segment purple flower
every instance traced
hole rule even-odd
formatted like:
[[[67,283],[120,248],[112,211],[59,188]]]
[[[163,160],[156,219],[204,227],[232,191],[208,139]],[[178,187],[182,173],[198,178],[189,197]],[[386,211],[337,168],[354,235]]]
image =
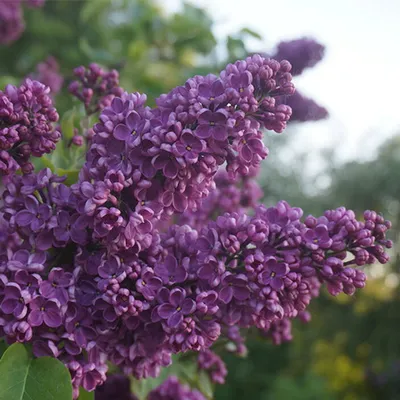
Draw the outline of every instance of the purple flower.
[[[155,272],[158,276],[162,278],[164,283],[169,283],[171,284],[183,282],[187,278],[187,273],[183,267],[183,266],[179,265],[175,257],[169,254],[165,259],[164,263],[160,264],[157,264],[155,268]]]
[[[121,263],[119,258],[113,256],[103,262],[98,269],[99,276],[105,280],[114,280],[120,283],[126,278],[126,273]]]
[[[179,171],[180,166],[178,162],[178,159],[174,156],[172,152],[168,150],[161,150],[160,153],[153,158],[152,163],[156,170],[162,170],[164,175],[168,178],[172,179],[176,177]]]
[[[93,327],[93,322],[87,310],[81,308],[77,308],[72,316],[71,316],[66,319],[65,326],[68,333],[72,333],[78,346],[85,348],[88,342],[95,339],[96,333]]]
[[[195,132],[198,137],[202,139],[206,139],[212,137],[216,140],[223,141],[227,138],[228,134],[228,128],[226,124],[227,118],[223,111],[219,111],[213,112],[209,110],[205,110],[200,114],[198,118],[199,124]]]
[[[16,215],[15,220],[18,225],[22,227],[27,227],[28,225],[33,232],[37,232],[45,227],[46,222],[49,220],[52,215],[52,211],[50,206],[46,204],[40,204],[34,196],[27,196],[25,199],[25,205],[26,209],[19,211]]]
[[[237,276],[227,273],[222,279],[221,285],[223,286],[219,293],[220,300],[226,304],[230,303],[234,297],[237,301],[244,301],[250,296],[250,292],[248,288],[248,284],[247,280],[244,275],[237,275]]]
[[[204,261],[203,265],[198,269],[197,274],[199,278],[208,281],[213,287],[219,284],[221,275],[225,272],[225,267],[224,262],[218,260],[212,256],[208,256]]]
[[[253,134],[247,134],[242,138],[240,139],[239,152],[240,156],[246,163],[250,163],[253,159],[255,155],[258,155],[261,159],[265,158],[266,154],[266,150],[264,145],[260,139],[253,136]]]
[[[215,76],[210,75],[205,79],[209,78],[208,80],[200,84],[198,88],[199,99],[202,104],[207,107],[211,105],[215,106],[225,101],[226,97],[225,90],[224,86],[221,80],[216,78]]]
[[[306,246],[312,250],[317,250],[318,248],[325,249],[329,249],[334,241],[330,237],[327,225],[320,224],[313,229],[309,229],[305,232],[304,237],[306,241]]]
[[[175,145],[176,150],[179,155],[184,157],[189,163],[193,163],[197,162],[200,153],[203,149],[203,146],[200,140],[195,136],[194,136],[190,130],[185,130],[187,131],[183,131],[182,135],[179,141]]]
[[[137,280],[136,285],[136,290],[141,293],[145,298],[145,299],[150,301],[154,299],[158,290],[162,285],[162,280],[154,275],[154,272],[150,268],[146,268],[142,274],[141,278]]]
[[[72,274],[64,271],[62,268],[53,268],[49,274],[48,279],[44,281],[40,284],[40,293],[47,299],[56,299],[62,305],[67,304],[69,297],[67,288],[72,284]]]
[[[36,252],[32,254],[27,250],[22,249],[17,251],[13,254],[12,259],[8,263],[8,268],[12,271],[25,270],[31,272],[39,272],[43,271],[45,267],[44,267],[46,259],[46,254],[43,252]]]
[[[156,309],[160,318],[167,320],[168,327],[174,328],[178,327],[183,321],[183,317],[190,314],[194,312],[196,308],[196,304],[193,299],[186,297],[186,290],[179,288],[174,288],[169,293],[168,289],[163,290],[163,292],[158,295],[163,298],[167,301]]]
[[[28,321],[31,326],[40,326],[44,322],[48,327],[52,328],[56,328],[62,324],[62,317],[59,305],[56,300],[47,300],[39,296],[32,300],[29,305],[31,310],[28,317]]]
[[[6,314],[13,314],[15,318],[20,319],[24,318],[27,313],[27,305],[32,297],[27,290],[21,290],[20,286],[16,283],[10,282],[5,286],[3,294],[4,298],[0,306],[1,310]]]
[[[278,263],[275,258],[272,258],[267,261],[265,265],[265,269],[259,274],[258,279],[261,284],[265,285],[269,285],[275,290],[282,290],[284,283],[283,278],[289,271],[287,264],[283,263]]]

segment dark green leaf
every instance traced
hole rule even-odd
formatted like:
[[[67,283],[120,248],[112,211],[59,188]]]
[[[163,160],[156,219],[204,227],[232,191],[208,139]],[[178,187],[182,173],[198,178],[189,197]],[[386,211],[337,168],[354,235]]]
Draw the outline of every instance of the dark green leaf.
[[[67,369],[61,362],[56,359],[48,357],[33,359],[26,349],[22,344],[16,343],[8,348],[0,361],[0,400],[72,400],[72,387],[70,374]]]

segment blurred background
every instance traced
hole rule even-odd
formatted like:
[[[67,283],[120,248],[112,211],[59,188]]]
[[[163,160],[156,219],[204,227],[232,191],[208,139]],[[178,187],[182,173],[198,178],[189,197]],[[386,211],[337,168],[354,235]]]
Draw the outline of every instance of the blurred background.
[[[0,86],[10,83],[18,83],[26,76],[33,76],[51,86],[60,114],[72,107],[72,101],[66,90],[74,67],[96,62],[107,68],[115,68],[121,73],[121,86],[130,91],[136,90],[147,93],[150,101],[195,74],[216,73],[227,63],[256,52],[275,57],[289,59],[297,69],[294,81],[299,94],[286,102],[294,109],[294,119],[282,136],[268,131],[265,138],[271,151],[258,180],[265,192],[263,203],[270,205],[280,199],[303,208],[306,214],[320,214],[325,209],[343,205],[361,214],[366,208],[382,212],[394,225],[392,238],[395,242],[390,265],[369,267],[367,287],[351,298],[323,295],[311,305],[312,320],[307,324],[295,323],[292,342],[275,345],[265,338],[250,337],[248,358],[225,357],[229,372],[226,384],[217,388],[215,399],[316,399],[321,400],[400,399],[400,306],[398,238],[400,230],[400,118],[399,105],[400,81],[397,76],[400,66],[400,56],[398,52],[400,3],[395,0],[340,0],[325,2],[315,0],[267,2],[256,0],[201,0],[184,3],[178,0],[47,0],[42,8],[24,8],[18,33],[11,41],[5,13],[0,8]]]

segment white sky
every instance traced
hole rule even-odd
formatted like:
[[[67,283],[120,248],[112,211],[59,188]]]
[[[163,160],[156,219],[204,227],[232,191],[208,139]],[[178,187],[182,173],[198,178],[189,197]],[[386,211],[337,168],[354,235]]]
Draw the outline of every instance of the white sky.
[[[303,36],[312,36],[326,46],[326,56],[322,62],[299,78],[295,79],[295,85],[305,94],[315,99],[330,111],[331,116],[328,121],[304,124],[296,132],[296,144],[305,148],[319,149],[335,142],[340,147],[343,160],[356,157],[369,158],[373,156],[377,144],[400,130],[400,78],[400,0],[240,0],[191,0],[193,4],[206,8],[215,21],[215,33],[219,39],[244,27],[248,27],[261,33],[264,38],[264,44],[251,45],[252,50],[269,50],[282,39],[293,39]],[[176,10],[181,5],[181,0],[165,0],[161,2],[168,10]]]

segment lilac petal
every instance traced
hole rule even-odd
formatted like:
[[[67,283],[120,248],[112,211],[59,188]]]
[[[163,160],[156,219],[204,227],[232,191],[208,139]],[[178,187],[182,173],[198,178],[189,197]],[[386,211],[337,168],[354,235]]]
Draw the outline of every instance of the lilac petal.
[[[92,185],[88,182],[83,182],[80,187],[80,189],[83,195],[87,198],[91,198],[94,194],[94,189]]]
[[[76,329],[74,333],[75,341],[78,345],[80,347],[86,347],[87,341],[87,340],[84,334],[83,329],[79,328],[77,329]]]
[[[277,291],[282,289],[283,285],[283,280],[280,278],[274,278],[270,281],[270,285],[273,289]]]
[[[141,164],[141,170],[144,176],[149,179],[153,178],[156,173],[156,170],[152,164],[150,160],[147,160]]]
[[[176,210],[181,213],[185,211],[187,207],[187,199],[183,194],[176,192],[173,196],[173,205]]]
[[[185,296],[184,292],[180,289],[173,289],[170,294],[170,302],[173,306],[177,307],[181,306],[182,303],[185,297]]]
[[[215,126],[212,131],[213,136],[215,140],[219,141],[223,141],[227,138],[228,134],[227,130],[225,126]]]
[[[46,325],[52,328],[55,328],[60,326],[62,322],[62,318],[59,312],[60,311],[48,310],[44,313],[44,321]]]
[[[123,140],[123,141],[130,137],[131,133],[131,131],[126,125],[122,124],[118,124],[114,129],[114,133],[113,134],[115,138],[119,140]]]
[[[129,113],[130,114],[126,117],[126,121],[127,125],[132,132],[138,124],[140,120],[140,117],[138,113],[134,111],[133,111]]]
[[[175,308],[172,304],[166,303],[161,305],[160,305],[157,310],[158,310],[158,314],[161,318],[166,319],[170,317],[176,310],[176,306]]]
[[[16,214],[15,219],[16,223],[20,226],[28,226],[32,221],[34,217],[34,215],[30,212],[26,210],[21,210],[23,211],[20,211]]]
[[[246,300],[249,296],[249,290],[245,287],[240,286],[236,286],[234,289],[234,296],[237,300],[241,301]]]
[[[66,289],[62,288],[58,288],[56,291],[56,298],[60,303],[62,305],[68,304],[67,303],[69,299],[68,293]]]
[[[249,147],[250,146],[244,145],[240,150],[240,155],[244,161],[248,162],[252,162],[251,161],[253,157],[253,154]]]
[[[163,172],[165,176],[171,179],[173,179],[177,176],[178,172],[178,168],[177,163],[172,160],[166,164],[163,169]]]
[[[171,273],[175,271],[178,266],[178,265],[177,261],[175,257],[171,255],[167,255],[165,259],[165,263],[164,263],[167,270]]]
[[[31,311],[28,318],[28,322],[33,326],[40,326],[43,322],[43,311],[38,310],[34,310],[32,311]]]
[[[186,298],[183,303],[182,306],[182,311],[185,316],[194,312],[196,308],[196,304],[192,299],[188,298]]]
[[[16,308],[18,301],[19,300],[13,299],[8,299],[6,298],[1,304],[0,308],[4,313],[9,314],[13,313]]]
[[[227,304],[232,300],[233,294],[233,290],[231,286],[225,286],[219,293],[219,298],[226,304]]]
[[[202,124],[198,126],[195,132],[198,137],[202,139],[206,139],[210,137],[211,135],[211,131],[210,126],[207,124]]]
[[[175,312],[169,317],[167,322],[169,327],[174,328],[178,326],[182,323],[183,320],[183,316],[181,312]]]
[[[123,110],[123,104],[124,104],[121,98],[117,97],[115,97],[112,101],[111,106],[112,110],[116,112],[117,113],[121,113]]]
[[[40,285],[40,293],[46,298],[52,298],[54,295],[55,289],[53,285],[48,281],[43,281]]]
[[[278,275],[282,276],[288,273],[289,271],[289,269],[287,265],[283,263],[278,263],[273,269],[274,273],[275,271],[276,275]]]
[[[36,240],[37,249],[42,250],[47,250],[52,247],[52,244],[53,236],[50,231],[41,232],[37,237]]]

